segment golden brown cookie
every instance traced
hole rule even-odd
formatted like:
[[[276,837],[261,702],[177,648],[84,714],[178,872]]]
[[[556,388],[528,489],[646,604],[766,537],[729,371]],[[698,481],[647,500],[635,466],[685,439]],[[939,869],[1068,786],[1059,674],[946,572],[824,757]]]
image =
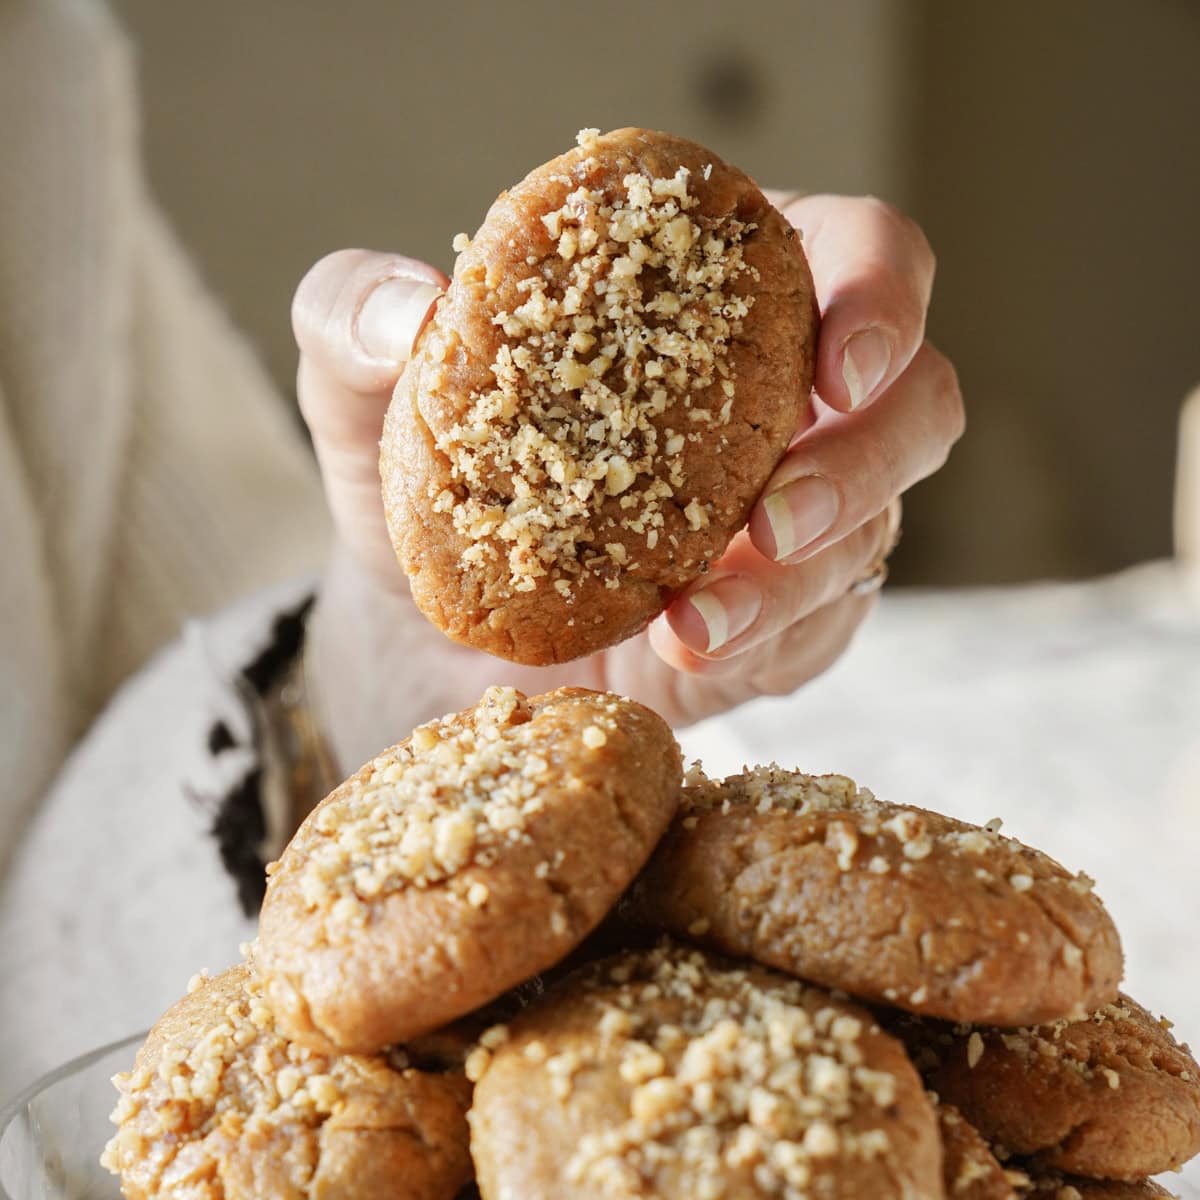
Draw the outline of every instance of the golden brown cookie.
[[[1152,1180],[1126,1181],[1097,1180],[1074,1176],[1065,1176],[1056,1172],[1045,1172],[1028,1175],[1028,1185],[1018,1189],[1019,1196],[1032,1200],[1152,1200],[1172,1197],[1172,1193]]]
[[[563,662],[620,642],[639,630],[723,552],[786,448],[811,397],[817,321],[812,282],[798,236],[749,178],[701,146],[668,134],[625,128],[599,137],[587,130],[578,147],[537,169],[497,200],[457,261],[450,287],[418,341],[388,412],[381,452],[384,503],[393,542],[419,608],[450,638],[531,665]]]
[[[630,700],[580,689],[564,689],[528,700],[512,688],[492,688],[475,708],[422,726],[408,739],[380,755],[316,806],[272,870],[262,911],[256,959],[281,1028],[307,1045],[369,1053],[440,1027],[560,960],[598,924],[647,859],[675,809],[681,774],[680,753],[669,728],[657,715]]]
[[[692,949],[663,945],[651,951],[626,954],[583,969],[506,1027],[491,1031],[467,1071],[477,1082],[470,1117],[472,1154],[484,1200],[535,1200],[639,1198],[806,1196],[818,1200],[943,1196],[935,1112],[900,1044],[881,1032],[868,1012],[757,966],[734,964]]]
[[[138,1053],[132,1070],[114,1078],[121,1096],[112,1118],[119,1126],[101,1161],[119,1177],[127,1200],[451,1200],[472,1177],[466,1120],[471,1087],[460,1071],[431,1072],[395,1066],[383,1057],[323,1056],[291,1043],[278,1032],[253,969],[243,963],[212,979],[196,977],[187,995],[161,1018]]]
[[[762,766],[720,782],[701,779],[684,789],[679,813],[634,890],[627,912],[659,928],[866,999],[936,1016],[1013,1026],[1080,1013],[1114,998],[1123,965],[1118,934],[1085,876],[1072,876],[1050,858],[1000,834],[924,810],[883,803],[842,775],[814,776]]]
[[[1029,1157],[1036,1169],[1049,1168],[1086,1176],[1130,1181],[1177,1168],[1200,1151],[1200,1070],[1186,1047],[1173,1040],[1168,1027],[1126,996],[1083,1019],[1008,1031],[903,1022],[895,1026],[931,1085],[944,1100],[955,1105],[989,1141],[1016,1155]]]
[[[943,1178],[947,1200],[1016,1200],[1013,1181],[997,1159],[991,1148],[975,1128],[968,1123],[954,1106],[938,1102],[936,1107],[943,1151]]]

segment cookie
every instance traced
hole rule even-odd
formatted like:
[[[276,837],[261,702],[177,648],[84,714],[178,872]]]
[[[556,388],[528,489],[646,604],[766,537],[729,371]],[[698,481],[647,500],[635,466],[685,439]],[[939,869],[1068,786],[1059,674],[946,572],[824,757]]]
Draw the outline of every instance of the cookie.
[[[937,1116],[943,1151],[943,1182],[948,1200],[1016,1200],[1013,1181],[997,1159],[990,1146],[974,1127],[970,1125],[952,1105],[937,1103]]]
[[[1015,1155],[1029,1157],[1035,1166],[1091,1177],[1130,1181],[1177,1168],[1200,1151],[1200,1070],[1186,1047],[1173,1040],[1168,1027],[1126,996],[1083,1019],[1009,1031],[908,1023],[897,1026],[930,1084],[944,1100],[955,1105],[988,1140]]]
[[[482,1005],[562,958],[600,922],[648,857],[676,808],[681,774],[680,753],[669,728],[658,716],[632,701],[580,689],[564,689],[528,700],[512,688],[492,688],[475,708],[420,727],[404,742],[380,755],[315,807],[270,873],[255,956],[281,1029],[306,1045],[368,1053],[424,1034]]]
[[[1072,876],[1050,858],[996,832],[923,810],[884,803],[843,776],[811,776],[774,767],[759,767],[722,781],[698,779],[684,790],[679,813],[635,889],[626,911],[658,928],[862,998],[954,1020],[1016,1026],[1083,1012],[1114,999],[1123,966],[1118,933],[1085,876]]]
[[[492,1031],[466,1069],[477,1084],[470,1116],[471,1146],[481,1193],[488,1200],[511,1196],[529,1200],[708,1197],[807,1196],[817,1200],[943,1196],[936,1114],[899,1042],[882,1033],[866,1011],[758,966],[729,963],[693,949],[663,945],[649,951],[621,955],[584,969],[510,1024]]]
[[[121,1096],[112,1118],[119,1126],[101,1162],[121,1178],[122,1193],[130,1200],[298,1200],[302,1197],[364,1200],[451,1200],[472,1178],[466,1118],[471,1088],[461,1071],[426,1071],[395,1066],[384,1057],[323,1056],[288,1041],[276,1028],[259,981],[246,963],[213,978],[196,977],[187,994],[154,1026],[137,1055],[133,1069],[114,1078]]]
[[[1019,1197],[1030,1200],[1153,1200],[1158,1197],[1171,1198],[1173,1194],[1150,1179],[1129,1182],[1098,1180],[1063,1175],[1053,1172],[1029,1175],[1028,1185],[1019,1189]]]
[[[747,176],[692,142],[663,133],[627,128],[601,136],[586,130],[577,148],[545,164],[498,198],[456,262],[452,282],[415,347],[389,408],[381,449],[384,506],[393,543],[419,609],[453,639],[511,660],[538,665],[567,661],[620,642],[639,630],[724,552],[790,441],[811,399],[817,320],[812,281],[798,235]]]

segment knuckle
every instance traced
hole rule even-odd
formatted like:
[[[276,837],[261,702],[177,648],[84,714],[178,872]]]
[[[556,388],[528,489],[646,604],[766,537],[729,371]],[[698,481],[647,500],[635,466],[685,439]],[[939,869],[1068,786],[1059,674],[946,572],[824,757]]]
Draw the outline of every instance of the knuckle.
[[[946,450],[961,438],[965,431],[966,423],[965,409],[957,370],[949,359],[939,351],[930,347],[930,362],[932,393],[936,402],[939,426],[946,438]]]
[[[890,202],[874,197],[867,197],[873,217],[905,246],[924,281],[927,289],[932,282],[936,269],[936,256],[924,230],[917,221]]]

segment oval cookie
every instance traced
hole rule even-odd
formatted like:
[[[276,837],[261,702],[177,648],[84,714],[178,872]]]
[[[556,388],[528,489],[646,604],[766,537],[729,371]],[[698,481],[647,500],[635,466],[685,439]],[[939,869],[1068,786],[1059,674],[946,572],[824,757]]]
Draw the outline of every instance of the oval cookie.
[[[641,628],[724,551],[783,453],[811,399],[817,319],[812,282],[798,236],[749,178],[692,141],[639,128],[583,137],[579,147],[541,166],[497,200],[456,262],[452,283],[421,335],[391,402],[380,453],[384,503],[393,542],[419,608],[452,639],[516,661],[538,665],[566,661],[622,641]]]
[[[1047,856],[1006,837],[925,810],[885,804],[844,776],[814,776],[762,766],[722,781],[702,780],[684,789],[679,815],[636,886],[628,911],[654,926],[869,1000],[955,1020],[1015,1026],[1084,1011],[1114,998],[1123,965],[1118,934],[1086,877],[1071,875]]]
[[[1005,1031],[946,1026],[896,1025],[897,1033],[909,1043],[931,1086],[947,1101],[955,1105],[988,1140],[1041,1166],[1079,1175],[1132,1181],[1177,1168],[1200,1151],[1200,1069],[1186,1048],[1173,1040],[1168,1027],[1126,996],[1083,1019]]]
[[[943,1196],[935,1112],[899,1043],[881,1032],[868,1012],[757,966],[739,966],[694,950],[664,945],[648,952],[621,955],[584,969],[506,1027],[493,1031],[467,1072],[477,1080],[470,1120],[472,1150],[482,1195],[536,1200],[680,1197],[805,1196],[847,1200]]]
[[[666,723],[641,705],[610,695],[567,688],[528,700],[512,688],[493,688],[477,707],[418,728],[409,739],[377,757],[315,807],[270,873],[255,955],[281,1028],[309,1046],[368,1052],[434,1030],[559,961],[600,922],[648,857],[676,807],[682,768],[678,748]]]
[[[259,981],[246,963],[210,980],[197,978],[188,994],[155,1025],[137,1055],[133,1069],[114,1078],[121,1096],[113,1119],[119,1126],[101,1161],[120,1178],[127,1200],[297,1200],[304,1197],[350,1200],[451,1200],[472,1177],[465,1116],[471,1089],[463,1073],[397,1069],[383,1057],[317,1055],[287,1040],[276,1029]]]

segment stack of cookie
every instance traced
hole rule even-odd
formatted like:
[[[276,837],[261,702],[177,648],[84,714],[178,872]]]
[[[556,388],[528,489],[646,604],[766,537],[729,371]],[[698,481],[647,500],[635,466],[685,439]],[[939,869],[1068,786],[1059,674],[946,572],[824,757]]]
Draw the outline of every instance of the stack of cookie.
[[[452,1200],[476,1187],[484,1200],[779,1197],[788,1200],[1141,1197],[1167,1194],[1146,1179],[1200,1151],[1200,1069],[1167,1028],[1116,990],[1122,970],[1118,935],[1088,881],[997,831],[883,802],[848,780],[760,767],[719,783],[684,769],[669,727],[640,704],[574,688],[531,699],[497,687],[472,710],[423,726],[347,780],[313,811],[271,872],[258,938],[245,962],[213,980],[201,975],[149,1035],[130,1073],[119,1076],[118,1130],[105,1155],[128,1197],[393,1197]]]

